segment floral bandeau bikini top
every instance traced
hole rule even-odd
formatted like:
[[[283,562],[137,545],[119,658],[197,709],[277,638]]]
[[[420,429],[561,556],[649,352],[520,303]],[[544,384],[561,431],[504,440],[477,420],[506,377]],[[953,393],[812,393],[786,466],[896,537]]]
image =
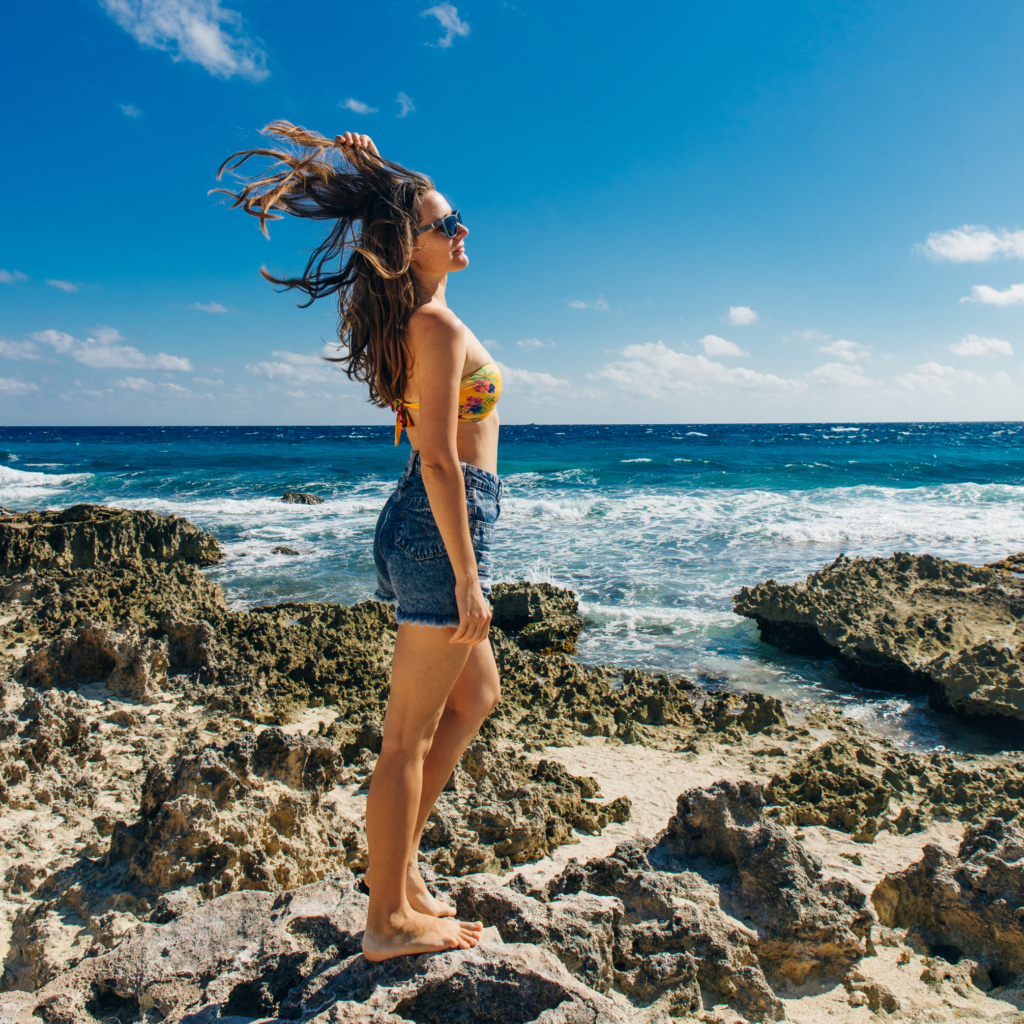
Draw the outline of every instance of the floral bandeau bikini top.
[[[502,383],[500,370],[495,362],[488,362],[461,379],[459,392],[458,419],[462,421],[478,421],[487,418],[494,409],[502,392]],[[407,410],[419,410],[420,402],[408,403],[397,399],[390,407],[397,413],[395,429],[395,446],[399,446],[402,430],[409,426]]]

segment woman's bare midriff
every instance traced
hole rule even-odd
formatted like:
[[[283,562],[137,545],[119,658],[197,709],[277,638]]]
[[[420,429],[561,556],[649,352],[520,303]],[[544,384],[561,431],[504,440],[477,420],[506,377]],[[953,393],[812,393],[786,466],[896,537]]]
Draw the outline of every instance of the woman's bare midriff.
[[[497,455],[499,428],[499,418],[496,410],[484,420],[458,422],[456,440],[459,461],[497,475]],[[406,428],[414,451],[419,449],[418,429],[411,421]]]

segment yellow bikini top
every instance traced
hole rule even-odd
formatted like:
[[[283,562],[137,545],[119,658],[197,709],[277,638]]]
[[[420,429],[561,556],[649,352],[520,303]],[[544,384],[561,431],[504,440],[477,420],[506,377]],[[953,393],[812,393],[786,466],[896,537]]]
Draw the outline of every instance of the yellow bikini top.
[[[502,382],[499,367],[493,362],[488,362],[461,379],[459,392],[458,419],[462,421],[478,421],[487,418],[494,409],[502,391]],[[408,403],[402,400],[396,400],[390,407],[397,413],[395,429],[395,446],[399,445],[402,430],[408,427],[409,423],[407,409],[419,410],[420,402]]]

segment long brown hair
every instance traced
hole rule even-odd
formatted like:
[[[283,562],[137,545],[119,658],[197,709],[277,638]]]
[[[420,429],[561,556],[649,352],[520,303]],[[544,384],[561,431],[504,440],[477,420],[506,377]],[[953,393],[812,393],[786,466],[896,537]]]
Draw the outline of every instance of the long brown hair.
[[[259,219],[262,232],[269,237],[266,221],[283,218],[276,210],[302,218],[334,222],[326,238],[311,254],[301,277],[275,278],[264,267],[260,273],[275,285],[304,292],[309,298],[299,306],[306,307],[318,298],[337,293],[339,309],[338,335],[345,352],[338,358],[349,378],[368,384],[371,402],[384,407],[405,396],[409,363],[404,340],[406,325],[415,305],[415,288],[410,268],[420,201],[434,187],[430,179],[360,148],[349,147],[285,121],[274,121],[261,131],[301,147],[296,151],[257,149],[235,152],[218,168],[218,181],[227,169],[247,182],[238,193],[225,189],[213,190],[233,197],[231,208],[240,208]],[[263,174],[246,177],[237,172],[251,157],[269,157],[274,161]]]

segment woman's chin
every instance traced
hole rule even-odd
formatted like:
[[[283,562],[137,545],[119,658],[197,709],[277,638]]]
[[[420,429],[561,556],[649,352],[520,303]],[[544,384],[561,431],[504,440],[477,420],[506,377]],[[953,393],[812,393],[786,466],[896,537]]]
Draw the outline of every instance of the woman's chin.
[[[457,271],[458,270],[465,269],[469,264],[469,258],[464,252],[457,254],[453,254],[452,261],[452,269]]]

